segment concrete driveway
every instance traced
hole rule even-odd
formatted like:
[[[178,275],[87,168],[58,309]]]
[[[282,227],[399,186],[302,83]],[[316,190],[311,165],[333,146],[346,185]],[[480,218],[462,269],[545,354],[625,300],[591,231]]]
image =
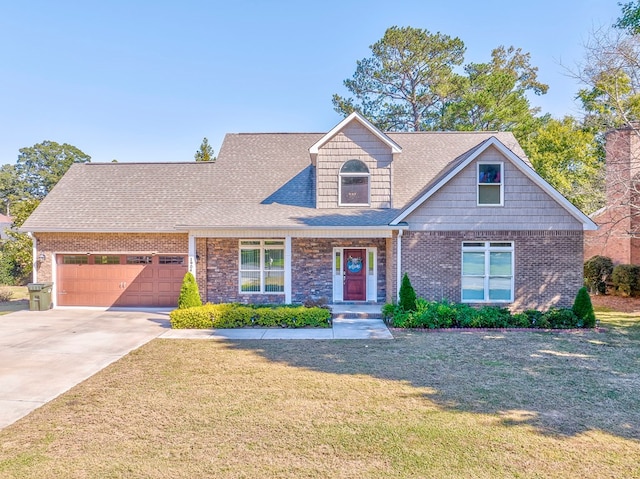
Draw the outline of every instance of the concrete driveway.
[[[168,311],[112,311],[85,309],[54,309],[47,311],[22,311],[0,316],[0,428],[4,428],[42,405],[58,396],[133,350],[164,333],[169,328]]]

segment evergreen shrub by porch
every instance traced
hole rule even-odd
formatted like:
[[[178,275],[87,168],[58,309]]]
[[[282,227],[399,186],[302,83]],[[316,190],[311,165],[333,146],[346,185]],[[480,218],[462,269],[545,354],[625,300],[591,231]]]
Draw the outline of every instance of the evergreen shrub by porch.
[[[613,263],[611,258],[603,256],[597,255],[591,258],[584,263],[584,281],[590,292],[596,294],[606,294],[607,284],[610,281],[613,270]]]
[[[578,292],[572,309],[576,316],[581,320],[584,327],[590,328],[595,326],[596,320],[594,311],[590,297],[587,288],[583,287]]]
[[[187,272],[184,276],[178,300],[178,308],[181,309],[199,306],[202,306],[202,302],[200,297],[196,280],[191,272]]]
[[[563,329],[585,327],[589,328],[595,326],[595,315],[593,322],[578,317],[571,308],[553,308],[545,312],[530,310],[513,314],[506,308],[491,306],[486,306],[475,308],[466,304],[452,303],[445,300],[430,302],[418,297],[416,304],[416,312],[407,312],[398,305],[387,305],[383,308],[391,326],[399,328],[424,328],[428,329],[449,328],[528,328],[551,329]]]
[[[285,306],[271,306],[249,305],[230,303],[212,304],[208,303],[202,306],[175,310],[170,313],[171,326],[175,329],[236,328],[247,327],[286,327],[290,328],[313,327],[330,327],[331,312],[326,308],[283,305]]]
[[[407,273],[405,273],[402,280],[401,285],[399,292],[399,305],[404,311],[409,312],[416,311],[416,294],[414,289],[412,286]]]
[[[622,296],[640,296],[640,266],[628,264],[622,264],[614,266],[611,278],[613,285],[615,294]]]

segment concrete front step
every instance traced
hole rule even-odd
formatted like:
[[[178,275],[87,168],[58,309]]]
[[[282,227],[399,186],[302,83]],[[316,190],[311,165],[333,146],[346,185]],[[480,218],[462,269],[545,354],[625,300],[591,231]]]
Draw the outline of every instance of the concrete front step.
[[[358,312],[332,312],[332,318],[335,319],[382,319],[383,315],[380,313]]]
[[[333,319],[382,319],[381,309],[382,305],[376,304],[332,304],[330,307]]]

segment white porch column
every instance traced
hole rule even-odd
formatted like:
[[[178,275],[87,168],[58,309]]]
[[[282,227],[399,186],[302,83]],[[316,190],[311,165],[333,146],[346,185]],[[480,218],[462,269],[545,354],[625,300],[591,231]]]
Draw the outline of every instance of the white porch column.
[[[398,230],[397,241],[397,268],[396,291],[396,298],[399,302],[399,293],[400,287],[402,280],[402,262],[401,258],[402,252],[402,240],[403,230]]]
[[[197,279],[196,272],[196,238],[189,233],[188,242],[188,271],[191,272]]]
[[[292,250],[292,243],[291,236],[285,236],[284,261],[284,281],[285,303],[289,305],[292,301]]]

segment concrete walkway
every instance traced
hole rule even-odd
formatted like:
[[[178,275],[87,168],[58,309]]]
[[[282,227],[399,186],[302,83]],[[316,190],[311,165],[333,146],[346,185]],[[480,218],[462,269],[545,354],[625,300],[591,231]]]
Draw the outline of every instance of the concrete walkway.
[[[163,339],[227,339],[231,340],[266,339],[312,339],[319,340],[342,339],[394,339],[389,330],[381,319],[370,319],[347,318],[343,319],[334,319],[332,328],[310,328],[306,329],[270,328],[221,329],[183,330],[179,329],[166,331],[159,337]]]
[[[244,329],[206,330],[171,330],[167,311],[155,310],[113,310],[77,308],[59,308],[46,311],[20,311],[0,316],[0,429],[9,425],[93,375],[130,352],[155,338],[204,339],[225,339],[229,340],[262,339],[394,339],[381,319],[335,319],[331,329]]]

